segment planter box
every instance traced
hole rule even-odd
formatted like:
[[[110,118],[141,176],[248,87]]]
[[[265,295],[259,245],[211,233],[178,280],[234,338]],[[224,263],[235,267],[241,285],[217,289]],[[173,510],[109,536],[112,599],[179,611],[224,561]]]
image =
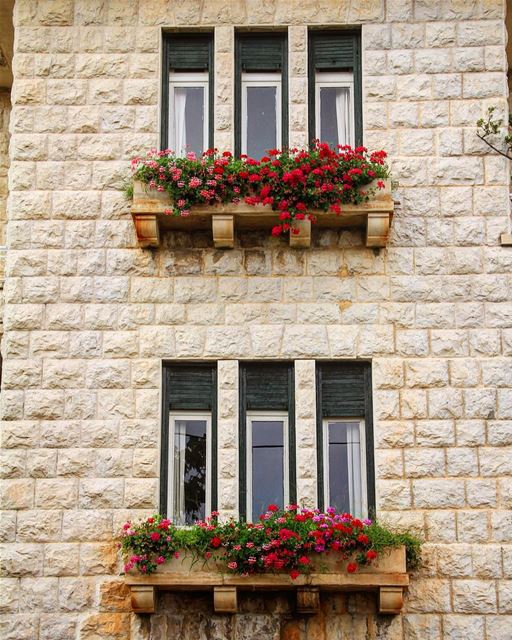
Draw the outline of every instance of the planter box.
[[[235,228],[247,230],[270,229],[278,223],[278,214],[269,207],[260,205],[251,206],[244,203],[193,207],[188,217],[182,217],[164,214],[164,210],[170,208],[170,200],[167,193],[151,189],[144,183],[135,180],[134,185],[133,204],[131,210],[140,247],[159,247],[161,234],[167,229],[184,230],[212,230],[215,248],[233,248]],[[361,227],[366,228],[366,247],[386,247],[394,206],[391,194],[391,180],[385,180],[385,188],[376,191],[375,196],[369,202],[359,205],[343,204],[341,215],[316,210],[312,212],[316,217],[316,225],[322,228]],[[299,234],[290,234],[290,246],[300,248],[310,247],[311,235],[311,221],[305,220],[296,223],[300,230]]]
[[[237,590],[257,591],[262,590],[295,590],[297,599],[297,609],[299,613],[314,613],[319,609],[320,591],[373,591],[378,593],[378,608],[380,613],[394,614],[399,613],[403,605],[403,590],[410,583],[406,568],[405,547],[399,547],[382,554],[376,563],[358,568],[357,573],[349,574],[346,569],[349,560],[338,560],[334,554],[314,558],[314,571],[308,575],[301,575],[293,581],[288,574],[266,573],[243,577],[238,575],[223,573],[215,559],[205,562],[199,561],[193,562],[191,557],[186,555],[158,567],[156,572],[148,576],[132,573],[126,574],[125,581],[130,588],[132,609],[137,613],[154,613],[157,590],[213,591],[215,612],[220,613],[237,613]]]

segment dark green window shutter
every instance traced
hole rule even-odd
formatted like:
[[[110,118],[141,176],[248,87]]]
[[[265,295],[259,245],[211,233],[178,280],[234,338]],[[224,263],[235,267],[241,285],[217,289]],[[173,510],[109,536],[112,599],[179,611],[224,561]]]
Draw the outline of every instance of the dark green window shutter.
[[[168,43],[169,49],[168,66],[169,70],[190,71],[204,71],[209,69],[211,57],[212,38],[207,35],[190,35],[192,34],[177,35],[171,34]]]
[[[365,390],[364,371],[365,367],[363,363],[329,363],[318,365],[318,379],[320,387],[321,409],[321,417],[362,417],[365,413]]]
[[[239,35],[238,45],[240,47],[238,52],[241,71],[283,71],[286,59],[285,52],[286,39],[284,34],[266,35]]]
[[[203,410],[211,411],[213,404],[213,398],[216,391],[214,387],[215,375],[215,371],[212,366],[188,365],[183,366],[169,367],[168,372],[168,382],[169,396],[168,407],[170,411]]]
[[[288,144],[288,42],[286,33],[237,33],[236,37],[235,50],[235,153],[238,157],[241,152],[241,133],[242,129],[241,122],[241,77],[243,72],[281,72],[281,95],[282,113],[281,126],[282,148],[286,148]]]
[[[316,71],[327,70],[351,70],[355,69],[357,65],[358,37],[354,34],[350,34],[346,35],[339,33],[331,35],[327,33],[319,34],[312,33],[311,38],[311,53]]]
[[[338,71],[352,71],[354,80],[355,132],[356,145],[362,144],[362,82],[361,59],[361,41],[359,32],[350,31],[319,31],[309,30],[309,59],[308,70],[309,98],[308,102],[309,136],[311,142],[315,138],[316,124],[315,76],[317,71],[333,72]]]
[[[244,374],[245,398],[247,410],[269,410],[288,411],[290,400],[290,391],[289,387],[290,379],[290,367],[285,364],[266,364],[262,365],[253,365],[245,367]]]

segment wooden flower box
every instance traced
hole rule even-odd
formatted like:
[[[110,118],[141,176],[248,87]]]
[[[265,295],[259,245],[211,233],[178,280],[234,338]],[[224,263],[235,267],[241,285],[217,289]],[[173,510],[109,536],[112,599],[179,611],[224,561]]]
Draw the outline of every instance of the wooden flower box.
[[[159,567],[155,573],[147,576],[130,572],[124,578],[131,591],[132,610],[137,613],[155,613],[156,595],[157,590],[188,591],[212,591],[215,613],[237,613],[237,591],[296,591],[298,613],[314,613],[320,608],[320,591],[370,591],[378,593],[378,611],[383,614],[398,614],[403,606],[403,592],[409,583],[406,565],[405,547],[398,547],[381,554],[377,561],[369,566],[360,566],[356,573],[348,573],[347,566],[350,560],[339,560],[332,554],[325,556],[316,556],[314,571],[308,575],[301,575],[294,580],[286,573],[273,573],[257,574],[245,577],[238,575],[223,573],[215,559],[208,562],[194,561],[186,554]]]
[[[187,217],[168,215],[163,212],[171,207],[168,193],[150,189],[145,183],[134,181],[133,203],[131,210],[140,247],[159,247],[163,232],[167,229],[182,230],[200,230],[211,229],[215,248],[233,248],[235,229],[249,230],[270,229],[278,223],[278,214],[268,206],[259,205],[253,206],[244,203],[207,206],[194,206]],[[367,202],[359,205],[347,204],[342,206],[342,213],[338,215],[330,212],[314,211],[317,226],[323,228],[362,227],[366,229],[366,247],[386,247],[394,206],[391,194],[391,180],[385,180],[385,189],[376,190],[374,197]],[[289,235],[290,246],[298,248],[306,248],[310,246],[311,238],[311,221],[305,220],[296,222],[300,233]]]

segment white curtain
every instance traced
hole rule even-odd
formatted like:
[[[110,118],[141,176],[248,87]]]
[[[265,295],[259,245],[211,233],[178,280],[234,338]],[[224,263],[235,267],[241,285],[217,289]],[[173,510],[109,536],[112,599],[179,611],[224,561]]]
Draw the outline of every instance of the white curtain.
[[[175,151],[177,155],[182,156],[186,154],[187,137],[186,130],[186,117],[185,119],[186,109],[187,89],[176,87],[174,91],[174,114],[175,120],[174,124],[175,138]]]
[[[173,472],[174,498],[174,517],[176,524],[185,524],[185,465],[186,443],[186,422],[175,420],[174,443],[174,457]]]
[[[361,463],[359,423],[346,423],[347,433],[347,462],[348,470],[349,492],[350,510],[351,514],[357,517],[362,517],[362,497],[361,474]]]
[[[338,136],[338,144],[343,145],[352,144],[351,138],[350,115],[350,92],[348,88],[336,88],[336,116]]]

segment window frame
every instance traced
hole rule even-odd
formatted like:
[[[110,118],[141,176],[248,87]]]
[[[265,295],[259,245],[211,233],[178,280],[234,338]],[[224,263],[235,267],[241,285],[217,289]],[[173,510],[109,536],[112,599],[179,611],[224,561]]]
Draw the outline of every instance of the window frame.
[[[322,88],[345,88],[349,89],[350,113],[350,140],[344,143],[355,147],[355,110],[354,87],[354,73],[345,71],[339,72],[333,72],[315,71],[315,137],[320,140],[321,123],[320,93]]]
[[[252,449],[252,420],[265,418],[283,422],[283,508],[290,502],[290,455],[289,412],[276,410],[262,411],[248,410],[245,415],[246,421],[246,453],[245,457],[246,467],[246,480],[247,484],[246,493],[246,518],[247,522],[252,522]]]
[[[183,522],[178,522],[177,514],[174,511],[175,493],[174,495],[175,485],[174,448],[176,443],[175,432],[176,420],[205,420],[206,424],[206,469],[205,476],[206,480],[205,487],[205,518],[211,514],[212,510],[212,476],[211,472],[212,460],[212,416],[211,412],[197,411],[189,411],[185,412],[175,411],[169,411],[169,436],[168,459],[168,474],[167,481],[168,497],[167,512],[172,520],[180,526],[190,526]]]
[[[204,92],[203,97],[204,120],[203,125],[203,141],[208,143],[204,152],[209,146],[209,124],[210,120],[209,111],[209,76],[208,72],[197,72],[175,71],[169,73],[168,125],[168,147],[174,150],[177,156],[179,151],[176,148],[176,132],[173,121],[173,108],[175,104],[175,90],[178,88],[203,88]],[[186,157],[186,151],[185,151],[178,157]]]
[[[361,31],[352,29],[335,30],[317,29],[313,27],[308,29],[308,133],[310,145],[316,136],[316,93],[315,89],[316,75],[318,70],[315,58],[315,39],[329,38],[336,37],[347,42],[352,40],[353,56],[352,62],[337,69],[331,67],[328,72],[334,73],[352,71],[354,83],[354,139],[356,147],[363,144],[363,107],[362,94]]]
[[[234,150],[236,158],[241,155],[242,129],[242,94],[241,81],[243,73],[258,74],[268,72],[280,73],[281,77],[281,149],[288,147],[289,133],[289,111],[288,98],[289,92],[288,81],[289,77],[288,62],[288,30],[282,31],[235,31],[235,43],[234,110]],[[261,69],[248,71],[243,69],[242,58],[243,41],[248,39],[267,41],[276,40],[281,42],[281,71],[266,68],[262,61]]]
[[[274,148],[282,149],[282,111],[283,107],[282,102],[282,90],[283,76],[282,72],[242,72],[240,80],[241,90],[241,131],[240,146],[241,154],[247,154],[247,109],[248,95],[247,88],[252,87],[276,87],[276,108],[275,112],[276,120],[276,142]]]
[[[169,149],[169,130],[170,96],[169,77],[172,72],[177,73],[170,66],[170,59],[173,41],[185,40],[189,42],[197,41],[203,45],[207,40],[207,68],[195,68],[193,63],[190,68],[183,68],[179,73],[191,73],[204,72],[208,73],[208,133],[206,138],[209,148],[214,148],[214,102],[215,90],[214,77],[214,31],[183,31],[162,31],[161,93],[159,114],[160,122],[160,150]]]
[[[169,515],[168,511],[169,501],[173,499],[169,495],[170,415],[174,413],[186,415],[191,414],[211,414],[211,435],[209,453],[211,462],[208,477],[211,489],[211,510],[216,511],[218,500],[218,455],[217,451],[218,441],[218,405],[217,401],[218,391],[218,384],[217,361],[162,360],[161,426],[159,444],[160,449],[159,496],[160,511],[165,517]],[[186,370],[191,368],[197,370],[209,370],[211,377],[210,387],[211,391],[210,408],[171,408],[171,401],[173,385],[171,379],[171,373],[182,375],[179,370]]]
[[[329,447],[328,428],[331,423],[339,422],[348,423],[358,423],[359,427],[359,447],[361,464],[359,470],[361,481],[361,514],[355,514],[352,506],[350,506],[350,514],[360,517],[367,517],[368,513],[368,482],[366,456],[367,449],[366,444],[366,429],[364,417],[345,417],[324,417],[322,421],[323,425],[322,429],[323,433],[322,444],[323,466],[323,488],[324,506],[331,506],[330,498],[329,473],[330,468],[329,461]]]
[[[365,439],[364,462],[366,466],[366,497],[367,513],[371,518],[376,515],[375,461],[373,417],[372,382],[372,362],[357,360],[315,360],[317,427],[316,431],[317,437],[316,453],[317,457],[317,496],[318,508],[322,510],[326,508],[324,489],[326,478],[324,466],[324,450],[323,446],[324,430],[323,423],[324,419],[333,420],[338,419],[348,420],[356,414],[356,419],[363,419],[365,427]],[[346,415],[341,416],[342,412],[335,412],[336,418],[323,415],[322,402],[322,379],[323,367],[343,367],[346,371],[347,378],[359,374],[362,384],[359,390],[364,394],[362,416],[348,411]]]

